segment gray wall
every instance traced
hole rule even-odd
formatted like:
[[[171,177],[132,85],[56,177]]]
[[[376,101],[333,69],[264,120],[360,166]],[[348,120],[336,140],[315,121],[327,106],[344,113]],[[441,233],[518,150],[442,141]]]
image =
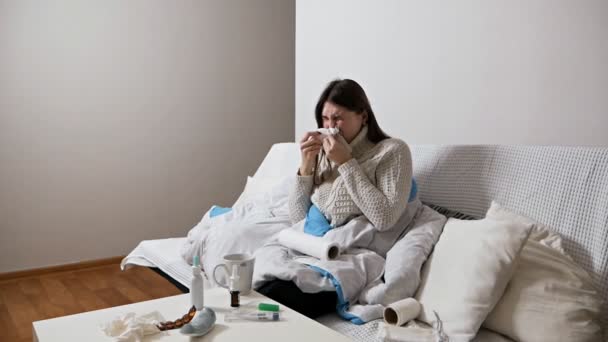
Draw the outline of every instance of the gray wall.
[[[158,0],[48,1],[0,0],[0,272],[74,262],[126,254],[141,240],[183,236],[212,204],[230,205],[244,186],[247,175],[253,173],[273,142],[294,140],[294,76],[295,2],[282,0],[162,1]]]
[[[528,0],[500,1],[496,0],[424,1],[298,0],[296,4],[296,137],[314,126],[313,113],[315,102],[326,83],[336,77],[350,77],[360,82],[367,91],[381,126],[391,134],[412,143],[449,144],[470,144],[485,143],[539,145],[585,145],[608,146],[608,20],[608,0]]]

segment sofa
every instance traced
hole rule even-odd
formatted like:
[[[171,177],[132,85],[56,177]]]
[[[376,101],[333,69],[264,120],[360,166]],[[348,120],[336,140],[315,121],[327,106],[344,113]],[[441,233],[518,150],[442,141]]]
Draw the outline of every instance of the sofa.
[[[419,200],[450,218],[433,252],[421,270],[423,280],[416,296],[424,308],[436,309],[445,319],[444,328],[456,332],[464,325],[478,335],[472,338],[456,334],[449,340],[498,341],[608,341],[606,334],[608,323],[608,148],[581,147],[480,145],[410,145]],[[461,256],[450,249],[464,244],[474,247],[485,244],[488,239],[466,234],[466,229],[495,232],[485,226],[501,226],[505,240],[521,233],[522,229],[504,235],[504,229],[520,225],[530,227],[515,249],[508,250],[509,263],[497,259],[496,263],[501,269],[500,278],[477,268],[478,260],[491,259],[492,249],[469,260],[461,260],[468,274],[478,278],[463,279],[453,272],[448,279],[441,274]],[[188,286],[189,267],[176,250],[183,238],[143,241],[123,262],[123,266],[131,264],[157,267],[182,284]],[[400,331],[419,328],[416,324],[398,328],[390,326],[379,320],[356,326],[332,314],[318,318],[320,323],[360,341],[399,340]],[[293,174],[299,162],[299,151],[296,143],[274,144],[252,178],[273,180]],[[477,310],[474,324],[465,307],[477,307],[466,301],[484,281],[492,299],[482,298],[483,310]],[[434,324],[433,317],[422,317],[422,323]],[[493,246],[497,251],[504,247],[499,239]],[[444,284],[436,279],[447,279]]]
[[[547,267],[544,263],[526,264],[526,260],[520,260],[495,309],[489,314],[480,331],[495,333],[498,326],[502,337],[488,337],[487,340],[552,341],[599,340],[608,341],[606,334],[608,323],[608,148],[579,147],[481,145],[411,145],[413,164],[420,199],[448,216],[481,220],[493,211],[508,211],[548,228],[553,234],[544,237],[549,250],[560,249],[565,256],[556,267],[571,266],[567,271],[587,280],[587,284],[583,284],[575,277],[566,280],[576,292],[594,292],[590,298],[598,302],[587,305],[575,298],[575,303],[563,303],[560,297],[552,293],[552,283],[542,284]],[[568,335],[554,326],[568,320],[580,319],[575,312],[581,313],[581,307],[600,311],[591,313],[604,331],[603,339],[598,334],[584,335]],[[332,317],[324,317],[322,322],[359,340],[379,339],[376,332],[384,323],[378,322],[367,327],[345,324]],[[538,293],[550,297],[554,304],[534,308],[532,303],[521,303],[526,295],[534,301]],[[495,313],[499,308],[508,321],[501,327]],[[532,274],[536,283],[519,281],[518,276],[525,277]],[[537,310],[536,315],[517,317],[519,312]],[[577,323],[569,322],[571,326],[584,324],[584,319]],[[537,317],[547,316],[546,322]],[[545,288],[536,289],[539,285]]]

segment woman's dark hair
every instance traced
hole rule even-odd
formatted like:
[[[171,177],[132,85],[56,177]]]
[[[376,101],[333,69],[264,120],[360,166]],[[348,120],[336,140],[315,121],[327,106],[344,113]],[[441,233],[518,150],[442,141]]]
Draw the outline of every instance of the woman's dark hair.
[[[322,113],[324,105],[327,101],[355,112],[361,115],[367,112],[367,127],[368,125],[367,137],[372,143],[377,143],[390,137],[381,130],[376,120],[375,116],[368,99],[362,87],[356,81],[349,79],[337,79],[330,82],[321,94],[315,109],[315,117],[319,128],[323,128],[323,122]]]

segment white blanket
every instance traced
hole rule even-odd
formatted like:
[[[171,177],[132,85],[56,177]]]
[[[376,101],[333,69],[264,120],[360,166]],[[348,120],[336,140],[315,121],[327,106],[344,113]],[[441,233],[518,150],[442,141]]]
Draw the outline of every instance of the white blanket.
[[[201,256],[203,268],[208,275],[217,264],[221,263],[223,255],[233,253],[250,253],[256,257],[253,280],[255,289],[271,279],[293,280],[303,292],[336,291],[338,296],[337,312],[344,318],[358,325],[381,317],[384,306],[401,299],[413,296],[418,286],[420,269],[440,235],[446,220],[444,216],[421,204],[417,199],[409,203],[405,212],[393,228],[379,233],[364,216],[353,219],[343,226],[332,229],[322,238],[340,245],[341,255],[333,260],[321,260],[304,255],[281,245],[277,242],[277,234],[284,229],[303,230],[304,221],[292,225],[289,220],[286,201],[277,202],[258,198],[237,205],[228,213],[213,217],[207,212],[201,222],[188,233],[188,238],[182,249],[182,255],[189,263],[196,254]]]

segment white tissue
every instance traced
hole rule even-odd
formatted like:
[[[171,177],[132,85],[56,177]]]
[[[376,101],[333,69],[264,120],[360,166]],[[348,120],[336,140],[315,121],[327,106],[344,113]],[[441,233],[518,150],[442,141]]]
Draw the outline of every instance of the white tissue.
[[[339,129],[337,128],[318,128],[316,131],[323,135],[327,135],[327,136],[331,135],[335,135],[339,133]]]
[[[145,336],[159,333],[160,331],[156,325],[160,322],[165,320],[159,312],[155,311],[144,315],[136,316],[136,314],[132,312],[128,313],[116,318],[110,322],[103,325],[102,329],[107,336],[115,338],[115,341],[126,342],[142,342]]]
[[[339,129],[337,128],[320,128],[316,129],[316,132],[320,133],[321,138],[324,139],[329,136],[333,136],[338,134],[339,133]],[[309,136],[308,140],[312,140],[313,138],[313,136]]]
[[[329,242],[320,237],[313,236],[308,234],[290,229],[284,229],[279,233],[278,238],[279,243],[284,246],[298,251],[304,254],[323,260],[330,260],[336,258],[339,254],[339,249],[338,244]]]
[[[417,317],[420,313],[421,309],[421,305],[416,299],[412,298],[407,298],[391,304],[387,307],[385,309],[383,314],[385,322],[389,324],[400,326]]]
[[[424,328],[415,326],[409,327],[401,327],[380,323],[377,335],[381,341],[390,342],[434,342],[439,341],[431,328]]]

